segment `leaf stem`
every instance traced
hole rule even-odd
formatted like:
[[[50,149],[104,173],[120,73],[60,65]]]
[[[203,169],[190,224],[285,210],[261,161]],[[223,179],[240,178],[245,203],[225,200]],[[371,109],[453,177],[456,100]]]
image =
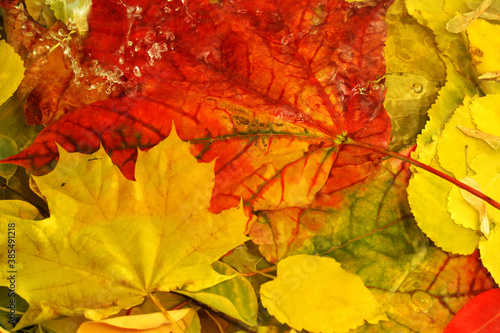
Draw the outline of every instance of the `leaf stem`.
[[[148,296],[151,300],[160,310],[165,316],[174,326],[180,330],[180,332],[185,332],[186,330],[180,327],[176,320],[174,319],[162,305],[156,296],[152,294],[149,294]]]
[[[239,273],[243,276],[253,276],[258,274],[265,275],[262,273],[273,272],[271,271],[276,271],[276,266],[271,266],[258,271],[253,269],[252,267],[244,266],[253,272],[249,273]],[[265,274],[266,277],[270,277],[272,275],[269,275]],[[273,278],[275,278],[274,275]]]
[[[206,309],[204,309],[204,310],[208,316],[212,319],[220,333],[224,333],[224,331],[221,325],[213,315]]]
[[[264,273],[265,270],[257,271],[258,270],[252,270],[254,269],[250,268],[253,272],[253,275],[257,274],[268,278],[272,280],[276,279],[276,276],[275,276],[268,274]],[[272,267],[275,269],[270,270],[266,270],[267,271],[272,271],[276,270],[275,266]]]
[[[483,200],[492,206],[500,210],[500,203],[488,196],[481,192],[440,171],[434,168],[416,160],[410,157],[405,156],[401,154],[388,150],[384,148],[373,145],[366,143],[356,141],[349,138],[346,138],[342,144],[354,146],[366,149],[380,153],[388,156],[393,157],[425,170],[437,176],[450,182],[460,188],[470,193]]]

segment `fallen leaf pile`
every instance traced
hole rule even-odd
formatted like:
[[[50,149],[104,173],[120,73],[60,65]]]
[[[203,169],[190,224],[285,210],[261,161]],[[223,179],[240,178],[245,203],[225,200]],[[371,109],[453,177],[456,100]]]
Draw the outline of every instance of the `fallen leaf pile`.
[[[404,0],[332,1],[106,0],[0,0],[2,23],[0,47],[0,173],[2,180],[0,260],[0,327],[21,332],[298,332],[438,332],[460,326],[475,311],[494,301],[500,276],[498,210],[446,180],[402,162],[411,156],[499,201],[500,141],[498,39],[498,6],[495,1]],[[496,308],[471,323],[473,329],[499,314]],[[15,275],[15,294],[10,280]]]

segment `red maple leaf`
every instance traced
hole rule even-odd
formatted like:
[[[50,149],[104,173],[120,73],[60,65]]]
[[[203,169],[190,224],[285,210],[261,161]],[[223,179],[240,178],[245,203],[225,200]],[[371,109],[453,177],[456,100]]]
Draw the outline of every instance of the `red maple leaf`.
[[[78,110],[72,111],[40,133],[33,145],[19,154],[3,161],[24,166],[35,174],[47,173],[57,161],[56,142],[68,151],[93,152],[102,144],[127,178],[133,179],[137,148],[146,149],[155,145],[169,134],[173,120],[181,138],[193,142],[193,153],[203,162],[217,158],[215,167],[216,177],[211,210],[216,212],[238,204],[241,197],[256,210],[307,206],[321,189],[322,204],[333,204],[330,194],[364,179],[377,166],[379,156],[358,148],[340,145],[339,136],[383,147],[387,146],[391,128],[389,118],[383,108],[384,88],[380,81],[385,72],[383,49],[386,32],[383,18],[391,0],[348,4],[340,0],[327,2],[315,0],[269,2],[265,1],[204,1],[94,0],[89,20],[90,34],[83,44],[88,60],[97,60],[102,68],[124,72],[121,96],[97,102]]]

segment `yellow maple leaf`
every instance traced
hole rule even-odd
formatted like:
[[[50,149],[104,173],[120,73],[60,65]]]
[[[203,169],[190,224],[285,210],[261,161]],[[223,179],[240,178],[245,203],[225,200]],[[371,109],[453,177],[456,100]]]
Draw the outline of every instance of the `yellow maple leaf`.
[[[15,275],[16,291],[31,305],[16,328],[41,322],[59,315],[84,315],[91,320],[100,320],[123,309],[140,304],[146,296],[156,291],[169,291],[179,289],[195,291],[209,287],[232,277],[219,274],[212,269],[211,264],[230,250],[247,240],[244,232],[247,220],[241,207],[228,210],[216,215],[208,211],[214,179],[213,163],[202,164],[189,154],[189,144],[181,141],[173,131],[168,138],[147,152],[139,152],[136,168],[136,181],[127,181],[102,148],[93,155],[71,154],[60,149],[60,159],[54,171],[45,176],[33,177],[39,189],[47,198],[51,216],[43,220],[33,220],[29,214],[36,210],[23,204],[19,209],[1,209],[13,204],[3,200],[0,206],[1,237],[0,241],[1,285],[9,285],[8,276]],[[8,238],[5,234],[9,228],[15,230],[15,262],[8,262],[14,266],[7,266]]]

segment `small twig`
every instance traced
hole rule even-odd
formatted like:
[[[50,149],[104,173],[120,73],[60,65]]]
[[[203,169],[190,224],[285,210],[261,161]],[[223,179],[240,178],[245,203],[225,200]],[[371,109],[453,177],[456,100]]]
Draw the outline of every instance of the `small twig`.
[[[212,314],[206,309],[203,310],[207,313],[207,314],[215,323],[220,333],[224,333],[224,331],[221,325],[220,324]]]
[[[181,332],[185,332],[185,330],[179,326],[179,325],[177,322],[168,312],[162,305],[156,296],[152,294],[150,294],[148,295],[151,300],[160,310],[171,323],[178,328]]]
[[[249,273],[239,273],[243,276],[254,276],[258,274],[266,273],[274,271],[276,271],[276,266],[271,266],[263,269],[259,271],[253,269],[253,268],[246,266],[244,266],[252,271],[253,272]],[[271,275],[269,275],[265,277],[269,277]]]

